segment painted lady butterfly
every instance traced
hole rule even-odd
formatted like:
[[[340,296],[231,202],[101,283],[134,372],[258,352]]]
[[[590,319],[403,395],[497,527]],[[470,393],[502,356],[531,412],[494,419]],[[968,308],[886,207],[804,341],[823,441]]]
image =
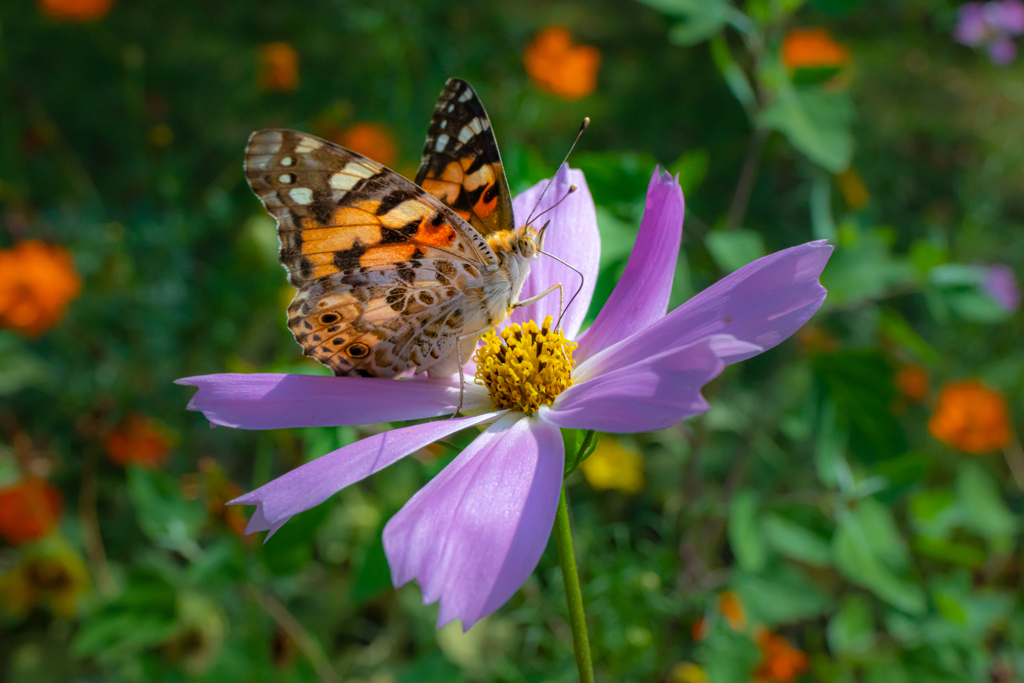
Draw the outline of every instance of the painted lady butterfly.
[[[412,368],[433,377],[453,375],[472,354],[480,334],[505,319],[513,308],[527,304],[517,300],[530,268],[542,248],[544,228],[515,227],[509,190],[488,116],[472,87],[462,80],[449,79],[436,104],[415,184],[372,160],[327,141],[299,132],[274,128],[253,133],[246,148],[245,171],[249,184],[278,224],[281,260],[298,292],[288,308],[288,325],[307,355],[330,367],[337,376],[394,377]]]

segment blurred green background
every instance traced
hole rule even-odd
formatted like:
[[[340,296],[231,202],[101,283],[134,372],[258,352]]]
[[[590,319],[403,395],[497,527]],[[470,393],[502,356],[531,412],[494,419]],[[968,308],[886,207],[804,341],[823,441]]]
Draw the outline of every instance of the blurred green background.
[[[280,125],[331,137],[413,176],[435,99],[448,76],[470,80],[490,113],[514,193],[552,174],[585,115],[593,121],[569,163],[583,169],[598,209],[604,251],[593,313],[621,274],[639,224],[647,183],[656,163],[679,174],[688,205],[672,306],[760,255],[821,237],[837,246],[822,281],[830,293],[821,311],[793,340],[727,371],[706,388],[711,411],[665,431],[604,439],[594,456],[567,483],[599,681],[732,682],[746,681],[1014,681],[1024,677],[1022,566],[1024,355],[1019,299],[992,278],[999,263],[1020,274],[1024,259],[1024,58],[1003,66],[952,39],[958,4],[944,1],[650,0],[468,3],[318,0],[302,3],[178,0],[6,0],[0,8],[0,568],[0,681],[572,681],[577,677],[554,547],[515,598],[465,635],[456,624],[435,632],[436,606],[423,607],[416,584],[393,590],[380,539],[384,522],[453,455],[444,447],[401,462],[290,521],[266,546],[240,534],[248,513],[222,502],[381,426],[258,432],[216,428],[184,408],[192,391],[172,384],[179,377],[220,372],[315,372],[284,325],[289,289],[277,260],[275,228],[243,181],[244,142],[255,129]],[[13,312],[17,301],[35,302],[40,319],[27,323]]]

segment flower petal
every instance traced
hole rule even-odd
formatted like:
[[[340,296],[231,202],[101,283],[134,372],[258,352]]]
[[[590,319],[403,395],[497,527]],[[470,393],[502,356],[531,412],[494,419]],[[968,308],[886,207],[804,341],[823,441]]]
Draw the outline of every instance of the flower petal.
[[[725,334],[752,345],[734,353],[720,355],[725,364],[735,363],[774,347],[794,333],[818,310],[827,293],[819,283],[819,277],[833,249],[824,239],[794,247],[760,258],[729,275],[683,304],[643,331],[603,350],[580,364],[573,376],[585,379],[639,362],[643,358],[688,345],[712,335]]]
[[[587,313],[597,279],[600,254],[600,236],[597,225],[595,207],[582,171],[563,165],[555,176],[553,181],[533,215],[549,209],[565,196],[572,184],[578,188],[555,208],[534,221],[538,228],[550,219],[551,223],[545,233],[544,250],[570,264],[583,274],[582,289],[563,316],[563,328],[568,338],[574,338]],[[562,283],[566,305],[580,284],[580,277],[575,271],[542,254],[531,266],[531,272],[519,297],[520,302],[535,295],[557,283]],[[558,320],[559,300],[556,292],[528,306],[517,310],[510,317],[510,321],[522,323],[532,319],[541,323],[547,314]],[[543,181],[519,195],[513,201],[516,226],[523,225],[548,181]]]
[[[396,588],[415,578],[421,586],[424,605],[440,600],[438,628],[458,617],[464,630],[505,603],[528,578],[544,550],[552,528],[561,485],[564,462],[564,447],[559,429],[539,418],[525,418],[520,414],[509,414],[490,427],[403,507],[387,524],[382,538]]]
[[[431,422],[393,430],[372,436],[322,456],[283,475],[263,486],[231,501],[227,504],[257,505],[245,533],[270,530],[264,543],[292,516],[320,504],[345,487],[448,435],[472,426],[495,420],[503,412],[495,412],[476,416]]]
[[[560,427],[597,430],[616,433],[630,433],[663,429],[681,420],[706,411],[709,406],[699,391],[702,386],[720,374],[725,365],[721,355],[760,351],[756,347],[727,335],[716,335],[616,369],[574,385],[561,394],[546,415],[546,419]]]
[[[189,410],[200,411],[214,424],[243,429],[276,429],[280,428],[351,425],[408,420],[448,415],[453,412],[459,397],[458,385],[450,382],[425,380],[413,381],[387,379],[255,373],[251,374],[218,374],[177,379],[176,384],[200,387],[187,406]],[[467,394],[465,410],[476,408],[480,396]]]
[[[661,173],[656,168],[649,185],[642,223],[624,273],[594,323],[578,341],[579,345],[573,356],[582,361],[605,348],[649,326],[664,316],[667,310],[682,234],[684,211],[684,197],[678,181],[668,172]]]

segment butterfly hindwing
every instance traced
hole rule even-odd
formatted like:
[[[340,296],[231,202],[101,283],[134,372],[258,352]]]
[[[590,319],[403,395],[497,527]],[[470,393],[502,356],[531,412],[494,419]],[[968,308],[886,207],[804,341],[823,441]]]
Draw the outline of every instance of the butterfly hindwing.
[[[473,312],[467,305],[467,292],[478,285],[480,272],[473,264],[446,259],[424,259],[387,266],[377,266],[325,277],[300,290],[288,310],[288,324],[306,354],[329,366],[339,375],[393,377],[412,367],[428,370],[448,357]]]
[[[514,229],[511,198],[494,134],[485,109],[471,86],[464,81],[452,78],[447,81],[438,101],[430,124],[416,183],[450,207],[484,236],[500,231]]]

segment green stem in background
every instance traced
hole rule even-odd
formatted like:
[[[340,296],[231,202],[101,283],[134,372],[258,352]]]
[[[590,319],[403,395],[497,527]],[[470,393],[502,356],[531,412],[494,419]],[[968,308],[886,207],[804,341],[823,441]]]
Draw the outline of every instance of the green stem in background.
[[[554,532],[559,562],[561,568],[568,606],[568,615],[572,634],[575,657],[581,683],[593,683],[594,679],[593,666],[579,577],[573,549],[569,517],[564,484],[563,482],[557,508],[554,526]]]

